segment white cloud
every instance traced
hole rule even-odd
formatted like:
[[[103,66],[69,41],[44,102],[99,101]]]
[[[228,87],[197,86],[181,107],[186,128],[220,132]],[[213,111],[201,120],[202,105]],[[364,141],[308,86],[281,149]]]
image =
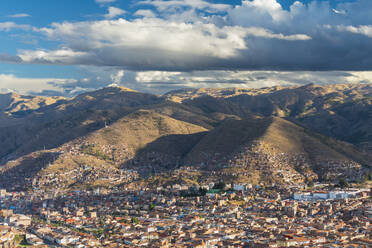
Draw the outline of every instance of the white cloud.
[[[192,56],[210,56],[224,58],[236,55],[236,49],[245,49],[244,37],[248,31],[239,27],[227,27],[219,28],[212,24],[196,24],[174,23],[159,19],[137,19],[133,21],[128,21],[124,19],[117,19],[119,20],[73,23],[55,23],[52,28],[43,29],[42,31],[51,39],[63,39],[73,50],[80,50],[80,44],[84,44],[83,49],[87,52],[62,51],[55,51],[49,52],[40,51],[28,52],[19,56],[27,61],[32,62],[33,58],[49,60],[53,62],[57,53],[70,54],[72,59],[79,59],[89,51],[91,55],[104,63],[113,63],[120,66],[124,66],[130,61],[134,61],[134,63],[146,63],[146,61],[156,64],[167,62],[166,54],[172,53],[175,55],[184,55],[184,57],[172,58],[178,60],[183,63]],[[108,53],[102,53],[105,49]],[[116,57],[118,54],[121,58]]]
[[[17,56],[20,58],[25,62],[31,62],[43,64],[45,63],[46,64],[50,63],[55,64],[74,64],[75,60],[73,60],[77,57],[84,61],[84,57],[88,57],[88,53],[74,51],[68,48],[63,48],[59,50],[50,51],[40,50],[21,50],[19,55]]]
[[[279,39],[292,41],[299,40],[309,40],[312,38],[309,36],[304,34],[286,35],[281,34],[276,34],[269,30],[262,28],[255,27],[251,27],[245,29],[247,33],[248,34],[253,36],[266,38],[271,39]]]
[[[144,71],[138,72],[112,68],[113,67],[105,67],[85,66],[80,68],[87,77],[83,80],[65,84],[66,88],[73,89],[74,87],[85,88],[99,88],[107,86],[111,84],[119,85],[143,92],[158,94],[162,94],[171,90],[188,87],[195,88],[232,87],[255,88],[268,87],[278,85],[286,86],[291,85],[302,85],[312,83],[321,84],[348,83],[372,83],[372,71],[359,72],[351,71],[328,71],[322,72],[300,71],[288,71],[284,72],[272,71],[240,71],[218,70],[197,71],[187,72],[151,71]]]
[[[269,16],[270,16],[271,21],[276,22],[280,22],[286,20],[288,17],[288,12],[287,12],[281,8],[283,7],[275,0],[255,0],[251,1],[242,1],[242,5],[241,7],[239,6],[235,8],[237,9],[243,8],[245,12],[256,12],[256,16],[260,16],[261,18],[265,18]]]
[[[73,82],[77,80],[72,79],[50,78],[23,78],[17,77],[12,74],[0,74],[0,85],[1,91],[16,92],[22,94],[39,93],[43,91],[54,91],[64,93],[62,89],[57,86],[64,84],[68,82]],[[50,83],[53,81],[54,85]]]
[[[6,16],[8,17],[13,18],[19,18],[32,17],[28,14],[24,13],[20,13],[16,14]]]
[[[184,73],[178,72],[156,71],[146,71],[144,72],[140,72],[136,73],[136,81],[143,84],[152,83],[167,82],[175,80],[177,82],[184,78],[184,76],[180,76]],[[186,82],[181,82],[184,83],[188,83]]]
[[[179,71],[219,69],[246,70],[269,69],[278,70],[372,70],[372,49],[367,38],[350,38],[350,32],[363,34],[369,36],[370,32],[368,23],[372,23],[372,18],[364,14],[372,5],[371,1],[361,0],[351,3],[340,4],[333,8],[328,1],[315,1],[305,4],[296,1],[288,10],[284,10],[276,0],[263,0],[243,1],[241,5],[214,4],[200,0],[172,0],[168,1],[149,0],[138,3],[156,6],[156,14],[150,10],[141,9],[133,14],[138,18],[81,22],[70,22],[54,23],[50,27],[39,29],[50,39],[62,43],[55,50],[25,51],[20,52],[18,57],[1,56],[7,60],[17,61],[20,56],[24,63],[46,63],[115,66],[133,70],[158,70]],[[123,10],[109,12],[106,18],[114,18]],[[366,52],[360,53],[355,50],[350,51],[350,47],[358,47]],[[344,10],[347,15],[336,14],[335,9]],[[358,20],[359,13],[364,16],[364,20]],[[212,9],[218,12],[205,14]],[[348,32],[340,32],[341,28]]]
[[[155,7],[151,9],[139,9],[131,19],[99,20],[94,21],[53,23],[49,26],[36,30],[27,25],[20,25],[12,22],[0,23],[0,30],[8,31],[14,28],[20,28],[44,34],[50,40],[60,42],[54,49],[20,50],[17,55],[0,54],[0,60],[15,63],[32,63],[84,65],[95,69],[84,79],[64,83],[62,87],[69,92],[74,89],[98,88],[111,83],[121,84],[130,88],[153,92],[180,87],[241,85],[249,87],[269,86],[273,84],[297,84],[313,82],[327,83],[368,80],[367,76],[349,70],[372,70],[372,48],[370,38],[372,34],[372,16],[369,12],[372,8],[372,0],[358,0],[348,3],[339,3],[335,8],[327,1],[315,1],[305,4],[297,1],[288,10],[284,10],[277,0],[261,0],[243,1],[241,5],[215,4],[200,0],[188,0],[152,1],[136,1],[140,5],[151,5]],[[106,17],[111,19],[123,14],[120,9],[111,6]],[[317,71],[333,70],[330,72],[308,72],[312,70]],[[109,1],[95,1],[101,5]],[[344,69],[345,73],[331,72]]]
[[[284,86],[295,85],[302,85],[312,83],[320,84],[321,85],[339,83],[372,83],[372,71],[358,72],[343,72],[339,71],[323,72],[313,72],[307,71],[289,72],[267,71],[205,71],[183,72],[146,71],[148,72],[140,72],[136,73],[136,81],[144,87],[155,88],[162,85],[164,86],[168,85],[167,89],[174,87],[183,88],[183,87],[200,88],[227,87],[259,88],[280,85]]]
[[[291,41],[302,41],[312,39],[308,36],[303,34],[286,35],[274,33],[264,28],[254,27],[225,26],[219,27],[212,23],[186,23],[172,22],[157,18],[145,18],[130,21],[123,19],[72,23],[68,22],[52,24],[51,28],[43,28],[39,31],[43,33],[50,39],[62,41],[65,48],[52,51],[39,50],[35,51],[22,51],[17,55],[26,63],[44,63],[119,66],[125,68],[141,70],[145,68],[170,70],[169,69],[182,70],[207,66],[213,67],[216,59],[223,60],[238,57],[241,50],[250,49],[246,45],[246,39],[250,37]]]
[[[9,31],[13,29],[20,29],[27,30],[31,29],[31,27],[30,25],[22,24],[17,24],[13,22],[0,22],[0,31]]]
[[[153,11],[146,9],[139,9],[141,10],[137,10],[134,14],[134,16],[137,16],[151,18],[155,18],[156,16],[156,15]]]
[[[36,94],[63,95],[70,96],[108,86],[124,86],[136,90],[156,94],[161,94],[171,90],[188,87],[193,88],[233,87],[254,88],[268,87],[278,85],[286,86],[293,85],[301,85],[311,83],[322,84],[345,83],[372,83],[372,71],[359,72],[351,71],[344,72],[340,71],[321,72],[299,71],[289,72],[267,71],[238,71],[218,70],[183,72],[153,71],[133,72],[109,67],[81,66],[80,71],[86,76],[81,79],[43,78],[19,78],[11,74],[0,74],[0,92],[17,92],[23,94]]]
[[[126,13],[125,11],[119,8],[114,7],[110,6],[108,9],[108,13],[103,16],[107,19],[112,19],[118,16],[120,16]]]
[[[345,10],[342,10],[332,9],[333,12],[337,14],[344,15],[346,15],[347,14]]]
[[[124,75],[124,70],[120,70],[118,71],[114,74],[111,74],[111,81],[115,84],[119,84],[121,81]]]
[[[368,25],[352,26],[351,25],[347,26],[341,25],[336,26],[336,28],[338,31],[342,31],[351,32],[351,33],[364,35],[368,37],[372,38],[372,25]]]

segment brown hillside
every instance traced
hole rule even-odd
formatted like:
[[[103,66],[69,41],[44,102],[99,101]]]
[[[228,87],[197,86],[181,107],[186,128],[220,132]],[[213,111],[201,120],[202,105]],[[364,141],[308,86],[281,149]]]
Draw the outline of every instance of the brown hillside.
[[[321,178],[335,178],[340,171],[359,178],[363,172],[362,165],[345,154],[357,154],[363,157],[363,154],[357,152],[355,148],[351,147],[344,153],[339,153],[337,146],[342,146],[342,143],[335,141],[326,143],[320,138],[324,136],[314,136],[305,129],[283,119],[275,117],[270,117],[266,118],[262,118],[227,121],[220,126],[208,133],[192,150],[185,158],[185,163],[190,165],[199,166],[208,170],[215,170],[216,168],[241,167],[245,169],[243,174],[258,171],[263,174],[283,176],[277,171],[287,171],[296,176],[298,180],[303,180],[307,177],[313,177],[312,171],[316,172]],[[236,169],[231,169],[230,173],[234,171]],[[279,180],[280,177],[271,180]]]
[[[293,87],[273,87],[257,89],[241,89],[237,88],[215,89],[187,89],[170,92],[163,96],[167,99],[180,102],[201,101],[206,97],[221,98],[236,105],[240,106],[253,113],[268,116],[276,116],[285,117],[295,121],[311,129],[328,136],[355,144],[361,148],[371,152],[372,148],[372,84],[348,84],[318,85],[310,84],[305,86]]]

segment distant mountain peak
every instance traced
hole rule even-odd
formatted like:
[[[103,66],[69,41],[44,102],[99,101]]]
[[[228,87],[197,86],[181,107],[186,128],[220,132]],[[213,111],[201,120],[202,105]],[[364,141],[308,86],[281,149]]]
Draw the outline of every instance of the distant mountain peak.
[[[123,91],[136,92],[137,92],[136,90],[132,90],[132,89],[121,86],[115,83],[113,83],[109,85],[105,88],[115,88],[119,89]]]

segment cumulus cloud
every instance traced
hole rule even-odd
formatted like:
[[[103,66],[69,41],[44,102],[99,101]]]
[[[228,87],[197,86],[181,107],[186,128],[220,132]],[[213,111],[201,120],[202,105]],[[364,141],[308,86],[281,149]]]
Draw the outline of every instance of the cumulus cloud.
[[[329,1],[313,1],[307,4],[296,1],[286,12],[276,0],[254,0],[252,1],[243,1],[242,4],[230,10],[228,15],[229,25],[250,26],[254,25],[268,29],[276,33],[286,33],[290,32],[304,34],[311,37],[311,41],[304,43],[284,44],[280,41],[274,42],[257,42],[247,41],[247,47],[254,48],[240,53],[247,59],[243,63],[243,68],[250,69],[293,70],[371,70],[372,66],[371,62],[372,48],[369,44],[370,40],[366,37],[356,37],[351,32],[369,35],[368,24],[372,23],[372,17],[368,14],[372,6],[372,1],[358,0],[354,2],[338,4],[336,14]],[[340,32],[343,26],[347,26],[350,32]],[[255,56],[259,58],[254,61],[250,58]],[[363,49],[363,53],[358,52]],[[332,28],[338,26],[339,28]]]
[[[118,66],[128,69],[139,70],[147,69],[152,70],[196,70],[202,68],[225,68],[226,60],[233,59],[237,60],[242,59],[241,51],[248,49],[247,44],[248,40],[252,38],[269,40],[273,39],[287,42],[298,41],[303,42],[312,38],[304,34],[290,34],[274,33],[264,28],[256,27],[224,26],[220,27],[212,23],[194,23],[172,22],[158,18],[146,18],[129,21],[124,19],[72,23],[68,22],[52,24],[51,28],[43,28],[39,30],[50,39],[63,41],[64,47],[57,50],[20,51],[18,55],[24,63],[41,63],[87,65]]]
[[[108,9],[108,13],[103,16],[107,19],[112,19],[118,16],[120,16],[126,13],[125,12],[125,11],[119,8],[114,7],[110,6]]]
[[[312,82],[357,82],[368,81],[366,76],[353,71],[372,70],[372,16],[369,12],[372,8],[372,0],[359,0],[331,5],[329,1],[312,1],[307,4],[296,1],[287,11],[275,0],[243,0],[241,4],[233,5],[212,3],[202,0],[145,0],[136,2],[137,11],[127,18],[114,19],[123,14],[123,10],[110,6],[105,20],[54,23],[49,26],[38,29],[10,22],[0,24],[0,30],[6,31],[17,28],[32,31],[60,44],[52,49],[20,50],[15,54],[0,54],[0,60],[15,63],[28,63],[76,65],[94,69],[98,74],[90,72],[86,78],[61,84],[65,92],[73,92],[74,87],[80,89],[103,87],[109,83],[114,83],[141,90],[162,91],[176,87],[218,86],[225,85],[268,86],[272,83],[279,84],[296,84]],[[98,5],[110,2],[112,0],[97,0]],[[311,73],[308,71],[325,71]]]
[[[264,23],[271,24],[279,23],[288,20],[289,15],[290,13],[284,10],[280,4],[275,0],[254,0],[252,1],[242,1],[242,6],[237,6],[230,10],[230,16],[234,21],[243,25],[252,25],[252,23],[256,23],[260,25]],[[297,4],[298,2],[294,3]]]
[[[54,24],[52,28],[42,30],[47,34],[49,38],[65,40],[68,45],[76,50],[91,50],[94,52],[99,52],[103,50],[114,50],[124,56],[127,52],[130,56],[135,51],[139,56],[139,60],[145,60],[144,55],[150,60],[164,52],[166,54],[178,53],[176,55],[184,54],[184,58],[187,60],[186,54],[189,53],[194,55],[220,57],[221,58],[234,56],[236,53],[236,49],[245,49],[244,38],[248,30],[238,27],[232,27],[228,26],[219,28],[213,24],[191,24],[170,22],[160,19],[137,19],[133,21],[128,21],[124,19],[119,19],[112,21],[106,21]],[[127,63],[126,58],[123,58],[123,63],[118,65],[123,67]],[[77,47],[77,45],[84,40],[84,48]],[[101,58],[108,61],[113,61],[118,60],[113,58]],[[140,50],[144,50],[146,54],[140,54]],[[129,59],[137,60],[134,56]],[[180,63],[184,59],[180,57]]]
[[[338,14],[328,1],[313,1],[306,5],[296,1],[287,11],[275,0],[264,0],[242,1],[241,5],[214,4],[201,0],[174,0],[168,1],[148,0],[139,2],[139,5],[151,5],[156,7],[158,18],[151,10],[139,9],[134,15],[138,18],[81,22],[69,22],[55,23],[39,30],[49,39],[61,42],[60,48],[53,50],[20,51],[17,55],[25,63],[40,63],[86,65],[113,66],[134,70],[188,71],[193,70],[366,70],[372,70],[372,49],[370,43],[372,16],[365,14],[372,6],[372,1],[360,0],[355,2],[340,4],[336,7]],[[120,9],[111,6],[106,18],[114,18],[123,13]],[[3,29],[15,28],[14,24],[7,24]],[[205,16],[205,10],[212,11],[216,11]],[[173,11],[178,15],[167,15]],[[361,21],[359,15],[365,16]],[[339,14],[341,10],[344,14]]]

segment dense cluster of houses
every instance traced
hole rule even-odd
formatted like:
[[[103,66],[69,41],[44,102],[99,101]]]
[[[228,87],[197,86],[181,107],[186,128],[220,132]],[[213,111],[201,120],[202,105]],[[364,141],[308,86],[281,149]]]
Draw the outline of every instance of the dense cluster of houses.
[[[245,184],[223,185],[222,188],[212,184],[203,185],[203,190],[186,185],[171,185],[152,189],[133,185],[114,190],[98,189],[73,191],[61,194],[54,192],[33,191],[27,192],[9,192],[0,189],[0,247],[15,247],[15,242],[21,242],[38,247],[46,247],[52,245],[59,247],[197,247],[201,248],[218,247],[372,247],[372,229],[370,225],[372,218],[372,201],[370,197],[370,189],[346,190],[332,190],[327,188],[302,191],[302,187],[264,187],[256,185]]]
[[[362,189],[354,189],[352,190],[346,190],[318,191],[310,191],[300,192],[294,193],[293,198],[295,200],[303,200],[307,201],[318,200],[332,200],[339,199],[356,198],[358,195],[366,197],[368,194],[368,190]]]

